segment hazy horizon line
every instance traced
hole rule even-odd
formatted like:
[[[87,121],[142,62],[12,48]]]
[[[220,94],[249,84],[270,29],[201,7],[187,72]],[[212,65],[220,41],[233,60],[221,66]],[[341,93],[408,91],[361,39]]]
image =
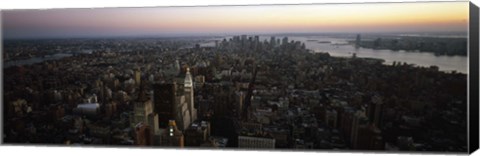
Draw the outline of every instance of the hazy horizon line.
[[[244,32],[246,33],[193,33],[177,34],[179,33],[165,34],[147,35],[142,34],[134,35],[136,34],[128,35],[82,35],[60,36],[41,36],[35,37],[31,36],[23,37],[24,36],[16,37],[8,37],[2,36],[2,40],[18,40],[41,39],[103,39],[126,38],[181,38],[190,37],[194,38],[205,37],[217,37],[238,36],[242,35],[253,36],[265,36],[294,35],[300,35],[304,36],[313,35],[358,35],[356,34],[365,35],[402,35],[406,34],[427,35],[444,35],[461,36],[467,38],[469,37],[469,31],[448,31],[444,32],[436,31],[428,31],[430,32],[422,31],[392,31],[390,32],[287,32],[265,33],[256,33],[254,32],[250,33]]]

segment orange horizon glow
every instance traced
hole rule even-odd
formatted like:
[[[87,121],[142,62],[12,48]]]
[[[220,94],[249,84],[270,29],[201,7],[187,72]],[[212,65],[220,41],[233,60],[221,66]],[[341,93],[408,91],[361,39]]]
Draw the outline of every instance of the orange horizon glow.
[[[468,2],[424,2],[422,3],[386,3],[298,5],[238,6],[187,7],[134,8],[73,9],[6,11],[3,16],[4,33],[8,36],[15,36],[42,35],[42,33],[58,34],[62,33],[71,34],[94,34],[98,33],[111,34],[151,34],[174,33],[224,33],[247,32],[362,32],[395,31],[467,31],[468,19]]]

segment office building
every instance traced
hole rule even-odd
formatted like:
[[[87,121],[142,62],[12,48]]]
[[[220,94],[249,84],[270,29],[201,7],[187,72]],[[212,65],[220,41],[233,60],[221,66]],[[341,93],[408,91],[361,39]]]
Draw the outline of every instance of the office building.
[[[143,84],[140,88],[139,94],[137,99],[134,104],[134,112],[131,117],[130,119],[131,125],[136,127],[139,123],[142,123],[149,126],[148,130],[152,131],[148,133],[150,138],[160,139],[157,137],[152,137],[155,135],[159,135],[158,115],[154,111],[153,103],[152,102],[149,95],[147,95],[144,87]]]
[[[168,127],[166,130],[163,134],[161,140],[161,146],[180,147],[184,147],[184,137],[182,132],[177,128],[175,120],[169,120],[168,123]]]
[[[190,119],[190,121],[195,121],[197,116],[197,112],[195,107],[194,106],[194,87],[192,77],[190,73],[190,69],[188,67],[186,70],[186,73],[184,85],[184,92],[185,98],[188,108]]]
[[[143,123],[142,121],[135,126],[135,144],[141,146],[149,146],[153,144],[153,138],[152,131],[148,125]]]
[[[202,121],[200,122],[196,122],[192,123],[188,129],[184,131],[185,139],[185,146],[199,146],[209,141],[210,133],[210,123],[206,121]]]
[[[175,115],[176,93],[176,83],[158,83],[153,85],[154,93],[154,110],[157,114],[158,112],[158,117],[159,127],[162,128],[167,128],[169,120],[175,119]]]

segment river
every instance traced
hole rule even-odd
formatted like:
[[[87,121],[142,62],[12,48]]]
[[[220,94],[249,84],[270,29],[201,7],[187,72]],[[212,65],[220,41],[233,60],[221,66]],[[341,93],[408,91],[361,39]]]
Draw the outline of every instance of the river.
[[[437,56],[430,52],[411,51],[407,52],[402,50],[397,51],[389,50],[380,50],[365,48],[357,48],[351,44],[344,44],[353,39],[354,38],[324,36],[287,36],[290,42],[291,40],[298,41],[305,43],[306,48],[316,52],[328,52],[331,56],[346,57],[351,57],[355,52],[357,57],[372,58],[377,58],[385,60],[384,64],[392,64],[394,61],[399,62],[404,62],[418,66],[428,67],[433,65],[438,66],[440,71],[455,71],[463,73],[468,73],[468,57],[464,56]],[[270,36],[259,36],[260,42],[265,40],[270,41]],[[214,41],[206,43],[203,43],[202,46],[214,46]],[[276,36],[276,39],[282,40],[283,36]],[[226,36],[227,40],[231,38]],[[336,43],[338,44],[331,44]]]
[[[7,61],[3,63],[3,68],[7,68],[13,66],[29,65],[32,64],[39,63],[50,60],[57,60],[66,57],[72,56],[72,54],[71,54],[57,53],[59,54],[47,55],[44,57],[35,57],[27,59],[19,60]]]

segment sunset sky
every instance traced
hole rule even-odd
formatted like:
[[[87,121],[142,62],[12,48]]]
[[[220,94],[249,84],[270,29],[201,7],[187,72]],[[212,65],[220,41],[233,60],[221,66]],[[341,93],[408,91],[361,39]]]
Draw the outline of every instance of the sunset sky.
[[[386,3],[352,4],[290,5],[235,6],[189,7],[125,8],[68,9],[36,10],[2,10],[2,21],[3,37],[8,38],[78,37],[140,36],[212,35],[236,34],[275,33],[316,32],[320,33],[329,32],[363,33],[374,32],[466,32],[468,23],[468,2],[426,2],[421,3]]]

